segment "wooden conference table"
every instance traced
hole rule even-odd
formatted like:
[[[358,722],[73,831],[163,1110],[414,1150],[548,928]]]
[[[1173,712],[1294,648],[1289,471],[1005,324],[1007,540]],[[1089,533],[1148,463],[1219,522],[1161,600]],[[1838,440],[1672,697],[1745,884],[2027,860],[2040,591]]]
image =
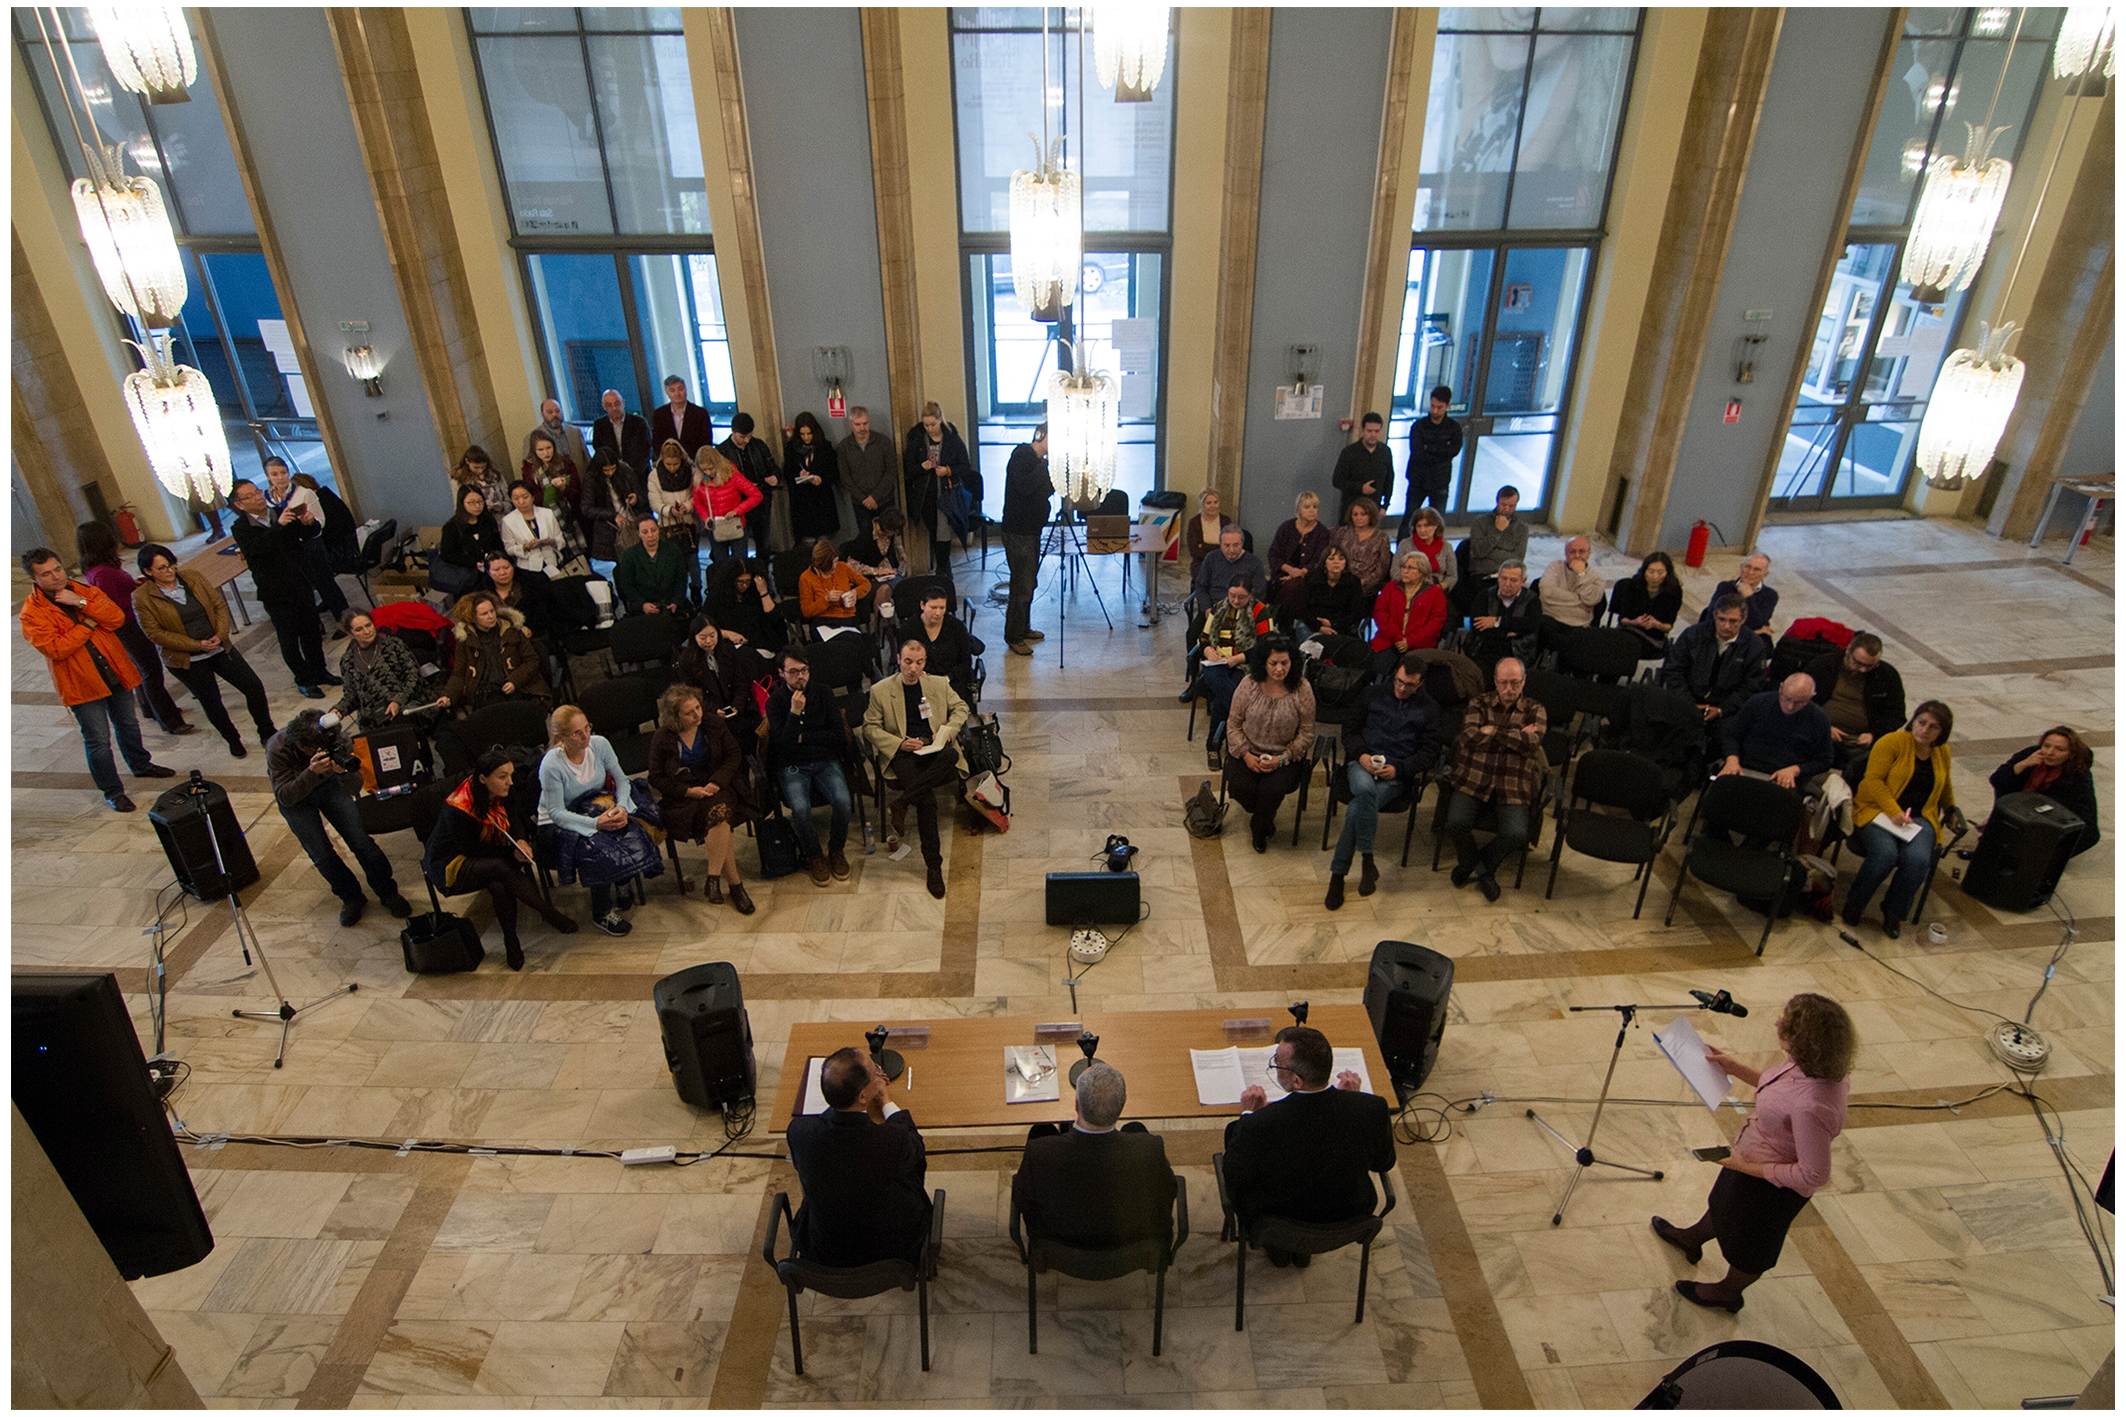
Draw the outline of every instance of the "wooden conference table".
[[[1036,1039],[1035,1027],[1064,1020],[1032,1015],[921,1020],[883,1017],[866,1022],[803,1023],[793,1026],[767,1129],[772,1135],[786,1132],[804,1086],[807,1060],[850,1046],[865,1048],[864,1033],[881,1021],[891,1028],[921,1026],[930,1028],[928,1043],[896,1038],[886,1045],[902,1054],[909,1068],[889,1086],[889,1099],[912,1112],[922,1127],[1023,1126],[1042,1121],[1068,1121],[1074,1114],[1067,1067],[1080,1057],[1074,1036]],[[1141,1120],[1238,1115],[1238,1104],[1199,1104],[1190,1050],[1265,1047],[1290,1019],[1281,1008],[1263,1031],[1228,1036],[1225,1020],[1263,1017],[1258,1010],[1234,1009],[1095,1013],[1077,1015],[1077,1022],[1100,1039],[1096,1057],[1123,1072],[1129,1086],[1125,1117]],[[1059,1068],[1065,1075],[1057,1102],[1005,1102],[1005,1047],[1055,1041]],[[1308,1021],[1338,1047],[1362,1047],[1372,1088],[1393,1102],[1388,1071],[1362,1005],[1313,1006]]]
[[[252,623],[240,590],[233,581],[247,570],[247,564],[241,553],[236,551],[233,536],[227,536],[205,547],[189,559],[181,563],[178,569],[196,573],[211,587],[220,590],[233,604],[246,627]]]

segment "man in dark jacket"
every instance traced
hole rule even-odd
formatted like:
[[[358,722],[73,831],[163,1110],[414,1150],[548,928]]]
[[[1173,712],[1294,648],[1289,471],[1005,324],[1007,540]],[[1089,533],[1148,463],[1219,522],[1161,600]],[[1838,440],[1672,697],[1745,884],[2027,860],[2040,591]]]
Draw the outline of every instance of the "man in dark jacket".
[[[1367,412],[1361,421],[1361,437],[1341,449],[1332,477],[1332,484],[1341,495],[1336,525],[1346,523],[1351,504],[1362,497],[1369,498],[1384,509],[1391,495],[1394,473],[1392,454],[1382,441],[1383,420],[1378,413]]]
[[[1518,561],[1509,561],[1498,570],[1495,581],[1482,587],[1471,600],[1472,624],[1477,641],[1471,657],[1488,676],[1502,658],[1513,657],[1528,660],[1535,654],[1541,626],[1540,592],[1526,584],[1525,567]]]
[[[747,516],[747,529],[757,547],[777,551],[788,548],[771,547],[769,535],[775,505],[779,498],[787,513],[788,489],[764,440],[755,435],[755,421],[749,413],[739,412],[734,415],[729,436],[717,445],[717,451],[760,491],[761,501]]]
[[[1727,722],[1723,739],[1727,756],[1719,774],[1730,775],[1746,771],[1765,775],[1778,786],[1799,788],[1830,769],[1834,760],[1829,721],[1823,710],[1814,703],[1815,685],[1808,675],[1795,674],[1773,689],[1754,695]]]
[[[653,459],[649,425],[639,414],[627,412],[623,398],[616,390],[606,389],[600,402],[605,415],[593,426],[592,451],[613,450],[623,464],[638,472],[650,467]]]
[[[1882,660],[1882,641],[1872,633],[1857,633],[1842,652],[1829,652],[1802,667],[1817,686],[1815,701],[1829,716],[1838,765],[1843,769],[1854,757],[1867,755],[1878,738],[1903,728],[1907,720],[1904,691],[1898,670]]]
[[[1425,500],[1444,513],[1451,499],[1455,462],[1463,448],[1463,433],[1459,422],[1447,416],[1453,393],[1447,385],[1439,385],[1430,392],[1428,415],[1412,424],[1407,472],[1410,492],[1397,541],[1408,540],[1415,512]]]
[[[1336,1224],[1370,1213],[1378,1200],[1369,1172],[1392,1170],[1397,1162],[1388,1106],[1380,1097],[1360,1091],[1360,1077],[1348,1070],[1331,1082],[1333,1050],[1326,1036],[1310,1027],[1294,1026],[1279,1031],[1271,1071],[1287,1095],[1270,1104],[1262,1087],[1250,1087],[1241,1094],[1242,1116],[1229,1123],[1225,1133],[1227,1194],[1244,1225],[1266,1215],[1313,1224]],[[1273,1265],[1306,1267],[1312,1257],[1268,1249]]]
[[[1350,801],[1332,864],[1325,908],[1336,911],[1344,902],[1345,880],[1355,851],[1361,860],[1360,897],[1373,895],[1379,876],[1372,852],[1379,813],[1390,801],[1401,801],[1421,786],[1424,773],[1436,762],[1441,748],[1438,708],[1423,687],[1425,662],[1411,651],[1398,662],[1391,684],[1370,684],[1359,692],[1345,733]]]
[[[263,605],[274,626],[283,657],[301,694],[308,698],[323,698],[320,685],[339,685],[342,681],[326,669],[316,596],[307,572],[302,550],[299,513],[292,504],[273,516],[259,487],[240,478],[233,483],[227,501],[235,514],[233,533]]]
[[[397,890],[391,863],[367,832],[354,797],[339,781],[347,770],[334,760],[331,751],[338,746],[336,714],[328,728],[319,709],[305,710],[267,742],[267,770],[278,810],[317,870],[342,903],[340,926],[351,927],[360,920],[366,901],[359,882],[335,850],[324,829],[327,822],[354,853],[379,901],[398,919],[411,916],[411,906]]]
[[[766,710],[773,772],[788,808],[801,851],[813,863],[812,877],[819,886],[851,877],[845,853],[852,800],[841,766],[849,751],[849,731],[842,707],[830,690],[810,690],[811,664],[802,650],[786,649],[778,660],[782,682],[770,695]],[[824,860],[811,815],[815,801],[823,799],[831,809],[831,834]]]
[[[1046,637],[1030,627],[1030,606],[1037,582],[1041,537],[1049,517],[1049,502],[1053,489],[1048,461],[1048,428],[1045,422],[1037,426],[1030,441],[1015,447],[1008,462],[1001,532],[1011,582],[1004,629],[1006,645],[1014,653],[1030,657],[1034,643]]]
[[[650,449],[660,451],[665,441],[678,441],[685,451],[688,464],[692,465],[700,448],[714,442],[712,423],[707,409],[688,402],[686,382],[675,374],[665,378],[663,386],[669,402],[653,411],[650,422]]]
[[[863,1050],[845,1046],[823,1061],[820,1085],[830,1111],[794,1118],[786,1134],[792,1160],[803,1189],[803,1199],[792,1225],[796,1253],[808,1260],[837,1267],[854,1267],[890,1259],[918,1259],[930,1220],[932,1201],[925,1188],[926,1160],[924,1143],[909,1113],[886,1100],[887,1080]]]
[[[1120,1072],[1097,1060],[1082,1073],[1075,1088],[1076,1122],[1067,1130],[1055,1123],[1040,1123],[1031,1128],[1020,1168],[1013,1178],[1011,1232],[1016,1244],[1022,1214],[1035,1235],[1078,1247],[1100,1249],[1151,1240],[1171,1246],[1175,1178],[1161,1139],[1136,1121],[1116,1126],[1126,1100],[1126,1083]]]
[[[836,445],[837,466],[842,485],[849,495],[859,539],[868,533],[873,519],[883,509],[900,507],[900,464],[890,433],[873,430],[868,410],[861,405],[849,409],[850,433]]]
[[[1698,705],[1708,725],[1722,717],[1733,717],[1762,685],[1769,652],[1763,636],[1742,634],[1746,610],[1741,596],[1731,594],[1715,600],[1712,618],[1687,627],[1676,639],[1664,661],[1658,678],[1663,686],[1690,697]]]

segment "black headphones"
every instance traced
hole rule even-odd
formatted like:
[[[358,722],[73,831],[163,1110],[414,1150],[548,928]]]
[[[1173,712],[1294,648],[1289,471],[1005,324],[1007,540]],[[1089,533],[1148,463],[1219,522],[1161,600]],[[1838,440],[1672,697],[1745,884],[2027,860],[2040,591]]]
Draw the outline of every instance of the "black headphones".
[[[1110,834],[1102,851],[1105,855],[1107,869],[1114,872],[1127,872],[1130,868],[1130,860],[1141,849],[1131,845],[1126,837],[1118,834]]]

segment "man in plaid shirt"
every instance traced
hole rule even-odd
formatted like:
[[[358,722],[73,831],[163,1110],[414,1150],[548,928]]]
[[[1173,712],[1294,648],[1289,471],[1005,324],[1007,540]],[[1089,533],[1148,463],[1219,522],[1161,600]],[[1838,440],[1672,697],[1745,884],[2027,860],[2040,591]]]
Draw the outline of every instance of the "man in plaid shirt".
[[[1543,740],[1547,727],[1544,707],[1523,694],[1527,673],[1519,658],[1500,659],[1494,672],[1494,692],[1477,697],[1466,706],[1450,774],[1446,826],[1459,859],[1450,879],[1459,888],[1474,878],[1487,900],[1495,902],[1501,893],[1494,876],[1498,864],[1524,848],[1530,838],[1533,814],[1545,771]],[[1492,803],[1498,832],[1480,851],[1473,832],[1482,805]]]

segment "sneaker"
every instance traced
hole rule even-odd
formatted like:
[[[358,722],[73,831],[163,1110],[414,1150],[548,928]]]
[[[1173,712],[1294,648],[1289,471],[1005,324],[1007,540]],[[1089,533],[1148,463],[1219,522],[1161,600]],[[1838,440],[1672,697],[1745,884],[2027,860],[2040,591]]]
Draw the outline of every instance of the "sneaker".
[[[1345,876],[1341,874],[1334,874],[1330,878],[1323,904],[1326,909],[1332,911],[1338,910],[1344,902],[1345,894]]]
[[[393,917],[403,919],[409,918],[413,913],[412,905],[401,895],[395,892],[381,898],[381,902]]]
[[[339,916],[339,922],[342,928],[350,928],[356,925],[362,917],[366,903],[365,898],[357,897],[352,900],[344,902]]]
[[[107,797],[107,804],[112,810],[122,813],[128,813],[136,811],[136,805],[126,794],[122,792]]]
[[[623,936],[631,932],[632,926],[616,909],[603,916],[594,918],[593,923],[600,931],[612,936]]]
[[[322,699],[324,695],[321,689],[312,685],[304,685],[298,684],[296,688],[298,693],[305,698],[316,699]]]
[[[814,857],[807,866],[813,882],[817,886],[824,887],[830,884],[830,867],[825,857]]]
[[[831,854],[828,859],[829,870],[834,880],[845,882],[851,878],[851,869],[844,852],[836,851]]]

